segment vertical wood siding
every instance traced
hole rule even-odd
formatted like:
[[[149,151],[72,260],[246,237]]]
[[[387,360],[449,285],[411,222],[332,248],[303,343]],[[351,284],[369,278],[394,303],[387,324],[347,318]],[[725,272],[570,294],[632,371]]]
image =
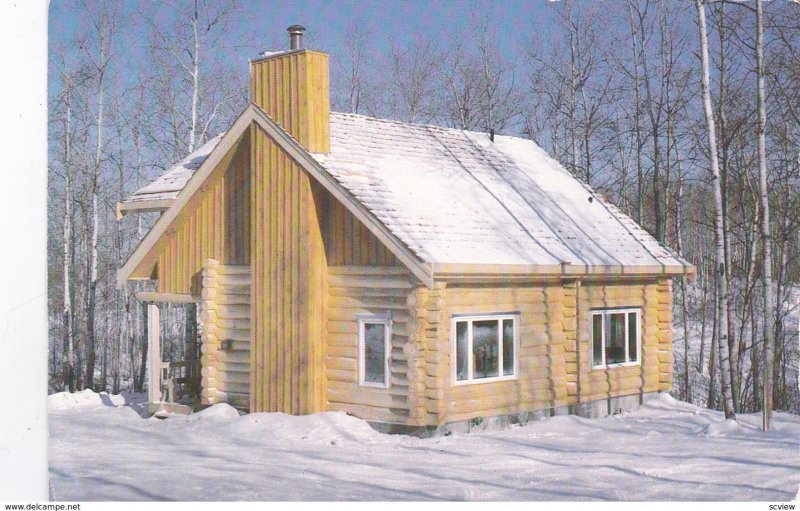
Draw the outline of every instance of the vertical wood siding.
[[[408,344],[409,311],[407,304],[408,296],[412,289],[412,277],[407,269],[401,266],[329,266],[328,271],[328,282],[327,355],[325,361],[328,386],[327,391],[328,409],[345,411],[363,418],[398,423],[409,423],[409,389],[407,355],[403,348]],[[358,314],[385,314],[390,312],[393,318],[390,359],[390,388],[376,388],[359,385]]]
[[[226,155],[204,185],[198,190],[171,224],[156,246],[158,291],[166,293],[200,293],[200,273],[205,262],[209,259],[215,259],[225,264],[249,264],[250,216],[250,178],[249,174],[250,142],[249,136],[244,136]]]
[[[272,57],[251,63],[251,81],[252,101],[261,108],[310,152],[328,153],[330,149],[330,125],[328,54],[306,50]]]
[[[310,413],[325,410],[324,337],[325,265],[323,244],[309,177],[262,129],[254,125],[251,129],[253,168],[252,182],[251,253],[252,284],[251,293],[251,331],[253,335],[250,388],[251,411],[277,411],[293,414]]]
[[[315,196],[318,210],[322,219],[322,235],[325,247],[326,260],[329,266],[393,266],[401,264],[389,249],[340,202],[319,186],[315,186]]]

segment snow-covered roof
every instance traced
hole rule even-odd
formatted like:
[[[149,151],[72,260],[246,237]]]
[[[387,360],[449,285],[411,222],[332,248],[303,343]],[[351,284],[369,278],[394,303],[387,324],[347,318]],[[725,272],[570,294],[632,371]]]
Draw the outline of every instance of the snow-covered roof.
[[[496,136],[493,143],[487,134],[431,126],[415,125],[350,114],[331,113],[331,149],[329,154],[314,154],[314,158],[362,203],[423,261],[430,263],[557,265],[564,263],[585,266],[682,266],[686,264],[620,211],[574,177],[532,141],[508,136]]]
[[[219,142],[224,134],[224,131],[199,147],[182,160],[169,168],[153,181],[139,189],[122,202],[126,203],[174,199],[184,187],[189,179],[206,159]]]
[[[573,176],[532,141],[508,136],[495,136],[492,142],[487,134],[432,126],[410,124],[358,115],[332,112],[330,116],[331,153],[310,156],[417,257],[422,264],[449,265],[544,267],[570,266],[588,270],[593,267],[638,268],[631,273],[680,273],[692,268],[627,216]],[[222,135],[214,138],[132,196],[126,202],[159,198],[174,199],[220,140]]]

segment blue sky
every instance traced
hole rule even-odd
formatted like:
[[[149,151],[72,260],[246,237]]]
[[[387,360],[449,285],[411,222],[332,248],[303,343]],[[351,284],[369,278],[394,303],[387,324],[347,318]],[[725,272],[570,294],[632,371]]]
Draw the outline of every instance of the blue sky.
[[[372,50],[381,54],[393,42],[402,46],[419,37],[430,37],[443,41],[454,35],[469,33],[471,25],[471,12],[490,13],[497,28],[497,39],[500,49],[509,51],[526,43],[534,36],[546,41],[557,5],[549,0],[505,0],[499,1],[477,0],[337,0],[277,1],[242,2],[242,12],[235,23],[243,35],[239,44],[229,43],[225,50],[245,66],[247,59],[257,56],[259,50],[284,48],[288,43],[285,28],[298,22],[307,28],[307,47],[333,53],[340,51],[354,25],[363,26],[370,38]],[[55,0],[50,4],[48,29],[50,49],[68,40],[86,24],[85,18],[77,13],[71,1]],[[130,19],[138,24],[129,31],[132,37],[125,49],[134,52],[143,47],[147,25],[142,22],[143,18],[153,16],[154,5],[152,1],[125,2],[123,8],[135,14]]]

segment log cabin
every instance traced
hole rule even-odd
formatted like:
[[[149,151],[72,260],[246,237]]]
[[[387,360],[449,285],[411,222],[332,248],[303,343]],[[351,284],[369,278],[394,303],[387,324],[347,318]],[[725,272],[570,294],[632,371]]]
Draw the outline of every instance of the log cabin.
[[[292,26],[290,50],[262,54],[250,63],[251,102],[227,130],[118,205],[119,214],[154,211],[161,215],[118,272],[118,285],[134,280],[154,280],[156,290],[136,294],[148,310],[150,399],[156,408],[175,399],[162,393],[165,363],[159,349],[159,306],[188,302],[197,308],[200,340],[200,406],[224,402],[248,411],[300,414],[339,410],[360,417],[386,432],[428,433],[519,422],[559,413],[599,416],[632,407],[672,386],[672,278],[693,274],[695,269],[527,139],[330,112],[328,55],[302,47],[302,26]]]

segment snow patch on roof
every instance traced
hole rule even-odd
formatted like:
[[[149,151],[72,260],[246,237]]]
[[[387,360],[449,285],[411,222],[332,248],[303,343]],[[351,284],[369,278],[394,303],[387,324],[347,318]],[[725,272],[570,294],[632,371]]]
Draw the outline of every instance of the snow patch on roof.
[[[138,190],[123,202],[135,202],[148,200],[167,199],[174,199],[217,145],[223,136],[224,132],[211,139],[191,153],[185,158],[168,169],[152,182]]]
[[[680,265],[681,261],[625,215],[571,175],[532,141],[499,135],[493,143],[486,134],[431,126],[413,125],[350,114],[331,113],[331,153],[314,155],[321,165],[370,210],[423,261],[435,263],[555,265],[566,262],[576,265]]]

